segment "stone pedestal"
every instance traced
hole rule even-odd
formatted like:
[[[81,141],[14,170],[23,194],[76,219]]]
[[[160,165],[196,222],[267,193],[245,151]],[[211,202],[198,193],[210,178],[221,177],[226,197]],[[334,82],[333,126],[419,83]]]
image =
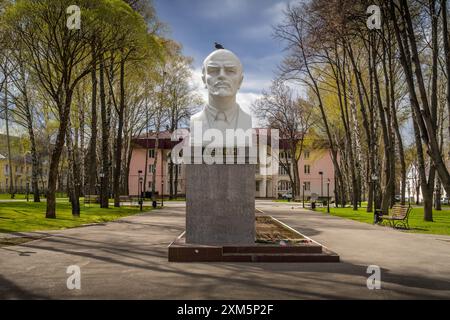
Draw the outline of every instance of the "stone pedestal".
[[[208,245],[254,245],[255,241],[255,175],[256,165],[252,164],[187,164],[186,169],[186,243]]]

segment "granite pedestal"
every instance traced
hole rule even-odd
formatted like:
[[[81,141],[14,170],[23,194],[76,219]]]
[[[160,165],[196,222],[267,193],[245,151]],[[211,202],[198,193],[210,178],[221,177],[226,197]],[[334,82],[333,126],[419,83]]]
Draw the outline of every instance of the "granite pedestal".
[[[186,243],[205,245],[253,245],[255,241],[255,174],[256,164],[187,164],[186,169]]]

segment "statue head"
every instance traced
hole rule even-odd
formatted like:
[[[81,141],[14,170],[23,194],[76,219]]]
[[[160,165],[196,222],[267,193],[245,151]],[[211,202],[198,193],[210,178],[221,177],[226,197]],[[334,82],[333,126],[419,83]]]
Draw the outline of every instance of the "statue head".
[[[202,71],[202,79],[211,96],[224,97],[235,96],[241,85],[243,80],[243,70],[242,65],[238,57],[231,51],[224,49],[220,49],[211,53],[204,61]]]

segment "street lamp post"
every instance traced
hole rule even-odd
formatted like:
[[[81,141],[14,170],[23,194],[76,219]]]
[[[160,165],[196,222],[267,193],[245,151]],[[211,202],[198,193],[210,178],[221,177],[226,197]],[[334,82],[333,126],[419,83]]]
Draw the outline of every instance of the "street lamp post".
[[[164,180],[162,180],[162,196],[161,205],[163,208],[164,204]]]
[[[330,183],[330,179],[328,179],[327,182],[327,213],[330,213],[330,202],[329,191]]]
[[[378,176],[376,174],[372,174],[372,175],[371,179],[373,184],[373,194],[374,208],[375,210],[378,209],[377,207],[376,194],[377,196],[376,189],[376,181],[378,180]]]
[[[303,184],[303,197],[302,195],[303,201],[303,208],[305,208],[305,185],[306,185],[304,181]]]
[[[161,159],[161,189],[162,187],[161,194],[162,196],[161,203],[162,208],[164,204],[164,166],[163,161],[164,157],[162,152]],[[164,74],[166,74],[165,72]]]
[[[143,211],[143,199],[142,195],[143,185],[143,178],[141,177],[139,182],[140,184],[140,191],[141,189],[140,194],[140,211]]]
[[[373,185],[373,193],[374,211],[374,224],[377,224],[378,222],[379,217],[378,216],[379,212],[378,211],[376,197],[376,181],[378,180],[378,176],[376,174],[372,174],[371,178]]]
[[[319,174],[321,177],[321,197],[323,197],[323,171],[320,171]]]
[[[102,172],[101,171],[99,175],[100,179],[99,198],[100,206],[103,207],[103,196],[104,180],[105,174]],[[108,200],[109,202],[109,199]]]
[[[142,211],[142,188],[143,178],[141,177],[142,171],[143,170],[139,170],[138,173],[138,185],[139,201],[140,211]]]

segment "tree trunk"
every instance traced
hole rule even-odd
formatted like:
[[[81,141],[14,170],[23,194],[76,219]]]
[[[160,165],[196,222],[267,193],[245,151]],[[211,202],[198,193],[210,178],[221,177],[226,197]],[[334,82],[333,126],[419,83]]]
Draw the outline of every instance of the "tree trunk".
[[[425,191],[422,187],[423,200],[424,210],[424,221],[428,221],[432,222],[433,220],[432,214],[433,206],[433,188],[426,188]]]
[[[445,63],[447,78],[446,82],[447,90],[446,96],[448,115],[448,138],[450,141],[450,80],[450,56],[449,35],[448,31],[447,12],[447,0],[441,0],[441,7],[440,9],[442,13],[442,29],[443,47],[444,51]],[[449,151],[449,159],[450,157],[450,149]],[[447,190],[448,197],[450,195]]]
[[[125,101],[125,61],[122,56],[120,64],[120,104],[118,112],[118,124],[116,145],[114,174],[113,181],[114,205],[116,207],[120,207],[120,186],[121,168],[122,154],[123,132],[124,121]]]
[[[26,107],[28,112],[27,117],[28,131],[31,144],[32,169],[32,186],[33,192],[34,202],[40,202],[40,198],[38,182],[38,173],[39,169],[35,137],[33,127],[32,116],[30,112],[29,114],[29,107]]]
[[[144,186],[144,190],[146,190],[148,182],[148,176],[149,168],[148,164],[149,154],[149,118],[148,103],[147,98],[145,102],[146,112],[146,150],[144,174],[144,180],[143,184]],[[145,192],[144,195],[145,197]]]
[[[301,45],[301,51],[307,72],[310,79],[313,84],[314,93],[318,99],[319,108],[321,113],[322,118],[325,128],[329,144],[330,144],[331,156],[337,181],[339,185],[339,197],[341,201],[342,206],[346,206],[345,205],[343,182],[343,178],[341,170],[339,166],[338,159],[338,155],[331,133],[327,119],[319,87],[315,78],[311,72],[306,58],[305,52],[303,47]],[[338,203],[337,198],[336,200],[336,206]]]
[[[64,145],[66,133],[68,125],[71,102],[72,96],[72,92],[66,91],[66,96],[65,96],[63,104],[59,106],[58,110],[63,110],[60,113],[60,122],[56,140],[52,154],[50,163],[48,180],[47,203],[46,214],[46,218],[56,218],[56,189],[58,177],[60,160]]]
[[[68,189],[69,196],[72,207],[72,216],[76,217],[80,217],[80,203],[79,198],[80,194],[79,173],[76,153],[77,151],[74,144],[72,140],[71,131],[68,127],[66,139],[67,143],[66,142],[68,153],[68,161],[69,163],[68,174],[70,177],[70,183],[68,183],[69,188]]]
[[[372,166],[374,162],[373,141],[370,128],[369,121],[364,100],[365,96],[368,104],[370,104],[368,97],[366,88],[360,72],[357,66],[353,53],[351,46],[346,46],[349,53],[350,60],[352,64],[354,74],[355,74],[357,88],[359,101],[360,105],[360,109],[363,121],[363,126],[365,130],[365,133],[368,146],[367,158],[368,160],[368,165],[366,169],[366,178],[369,183],[368,190],[368,199],[367,212],[372,212],[373,202],[373,185],[370,181],[371,178],[370,173],[373,167]],[[369,66],[369,72],[372,70]]]
[[[438,173],[441,181],[447,193],[450,194],[450,175],[440,152],[437,140],[436,129],[434,122],[434,109],[433,102],[431,110],[429,104],[424,83],[419,55],[417,46],[411,17],[409,12],[409,8],[406,0],[401,0],[400,2],[403,10],[403,14],[402,16],[407,28],[407,34],[409,38],[409,42],[411,47],[412,61],[415,67],[414,72],[419,90],[421,102],[421,106],[420,113],[418,115],[423,121],[425,128],[422,133],[422,138],[426,144],[428,149],[428,153],[431,158]],[[437,41],[437,37],[433,36],[433,61],[437,58],[437,43],[434,45],[434,41]],[[434,6],[434,1],[432,1],[432,9]],[[433,64],[433,69],[438,66]],[[432,92],[433,96],[436,92]]]
[[[26,120],[26,124],[30,141],[31,147],[32,171],[31,185],[32,187],[34,202],[40,202],[40,197],[38,181],[39,175],[39,164],[36,146],[36,142],[33,127],[34,127],[33,120],[33,115],[31,109],[28,92],[28,85],[25,79],[26,75],[23,62],[19,60],[19,70],[22,83],[21,83],[24,102],[23,106]]]
[[[382,131],[384,146],[384,152],[385,162],[384,166],[386,181],[386,186],[384,190],[379,190],[382,192],[381,209],[384,214],[388,214],[390,203],[394,179],[391,169],[393,151],[390,133],[388,126],[389,121],[387,112],[385,112],[390,106],[390,98],[389,91],[386,92],[386,106],[383,106],[377,72],[377,67],[375,62],[374,67],[374,72],[373,76],[375,87],[375,91],[377,99],[377,103]],[[385,65],[385,56],[383,53],[383,68],[385,76],[385,81],[389,81],[387,77],[387,71]],[[373,55],[375,61],[376,59],[376,48],[374,43],[373,45]],[[386,83],[388,89],[390,84]],[[386,49],[384,45],[382,49]]]
[[[9,117],[8,94],[8,80],[7,76],[8,72],[6,69],[4,72],[4,85],[5,89],[4,98],[5,118],[6,130],[7,148],[8,152],[9,174],[10,184],[9,182],[9,187],[11,198],[11,199],[15,199],[14,182],[13,169],[12,162],[11,145],[9,129]]]
[[[442,197],[441,190],[441,184],[439,178],[437,180],[436,186],[435,203],[434,205],[435,209],[435,210],[440,211],[442,210],[441,201],[441,195]]]
[[[93,59],[93,67],[91,73],[92,90],[91,111],[91,136],[89,145],[88,160],[87,177],[88,191],[90,195],[96,194],[97,172],[97,141],[98,137],[97,130],[97,79],[96,68],[97,66],[96,61],[94,56]],[[92,56],[96,55],[93,51]]]
[[[432,215],[433,201],[433,196],[434,180],[435,170],[430,161],[430,172],[428,182],[427,182],[425,162],[424,157],[422,143],[420,136],[420,131],[419,127],[417,123],[417,115],[414,110],[412,110],[413,116],[413,123],[417,152],[418,166],[420,185],[422,192],[423,201],[424,209],[424,221],[433,221]]]
[[[354,158],[352,138],[349,126],[348,105],[346,86],[346,79],[345,74],[342,69],[342,67],[345,63],[346,54],[344,56],[344,60],[341,64],[337,47],[337,43],[335,42],[334,52],[336,53],[336,62],[334,62],[329,58],[329,63],[333,73],[337,89],[337,93],[341,119],[344,128],[346,143],[346,158],[347,170],[350,174],[350,184],[347,184],[349,187],[351,183],[351,199],[354,211],[358,210],[358,190],[357,181]]]
[[[102,169],[101,176],[101,181],[100,204],[101,208],[109,208],[109,180],[110,174],[109,167],[110,169],[109,144],[109,139],[110,121],[108,115],[106,103],[105,80],[104,82],[105,72],[105,66],[102,54],[99,58],[99,69],[100,67],[99,76],[100,103],[101,113],[101,122],[102,136],[101,145],[102,149],[101,156]]]
[[[78,96],[80,101],[80,104],[81,108],[79,117],[80,125],[80,149],[83,154],[85,151],[85,114],[86,110],[85,109],[85,105],[83,97],[83,93],[82,95],[79,90],[78,92]],[[80,180],[81,184],[80,185],[84,187],[86,184],[86,173],[84,169],[85,167],[86,169],[86,157],[82,156],[80,158]],[[86,191],[85,188],[80,188],[80,196],[84,196]]]

